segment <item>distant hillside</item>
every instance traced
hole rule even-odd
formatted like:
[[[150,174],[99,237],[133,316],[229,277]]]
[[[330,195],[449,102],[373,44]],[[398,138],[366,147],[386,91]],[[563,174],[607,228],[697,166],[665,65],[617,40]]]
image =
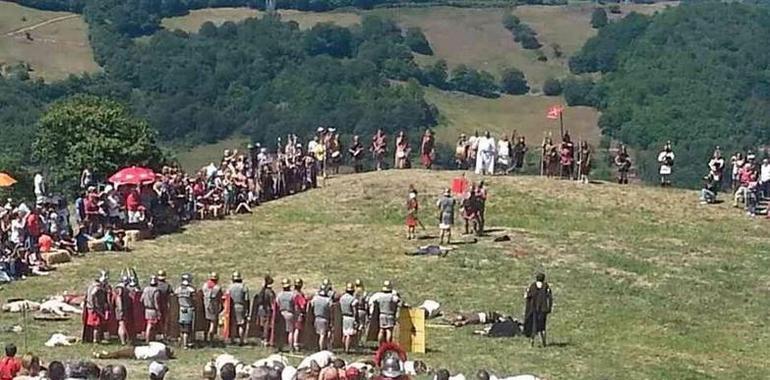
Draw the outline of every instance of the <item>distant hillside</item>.
[[[736,3],[699,2],[685,4],[650,17],[627,18],[604,28],[570,62],[572,69],[580,72],[607,71],[596,90],[603,113],[599,124],[604,132],[641,150],[639,160],[642,176],[650,179],[656,176],[655,156],[665,141],[672,140],[678,158],[674,176],[676,182],[696,186],[706,170],[706,163],[715,146],[721,146],[724,154],[732,154],[735,150],[756,149],[770,142],[770,79],[767,68],[770,63],[770,51],[765,44],[770,38],[770,11],[766,8]]]

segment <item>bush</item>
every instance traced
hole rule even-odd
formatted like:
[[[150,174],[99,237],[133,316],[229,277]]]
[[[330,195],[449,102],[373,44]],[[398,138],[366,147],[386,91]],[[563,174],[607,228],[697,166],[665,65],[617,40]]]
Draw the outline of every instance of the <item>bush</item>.
[[[621,14],[622,12],[620,6],[617,4],[613,4],[609,6],[610,13],[615,14]]]
[[[534,49],[538,49],[542,46],[535,36],[536,35],[530,34],[525,34],[520,36],[520,40],[521,46],[525,49],[533,50]]]
[[[547,62],[548,60],[547,56],[545,54],[542,50],[537,50],[536,53],[536,59],[541,62]]]
[[[591,19],[591,26],[596,29],[602,28],[607,25],[608,19],[606,11],[602,8],[598,8],[593,11]]]
[[[449,82],[453,90],[459,91],[479,96],[492,98],[497,96],[498,87],[492,75],[485,71],[479,71],[471,69],[464,65],[460,65],[453,70],[451,78]]]
[[[549,78],[545,80],[543,87],[543,93],[548,96],[558,96],[562,94],[563,89],[561,81],[555,78]]]
[[[508,68],[503,71],[500,85],[500,89],[505,93],[513,95],[522,95],[528,93],[530,89],[523,72],[515,68]]]
[[[589,78],[582,79],[572,78],[565,81],[563,85],[563,93],[566,101],[569,106],[590,106],[594,107],[598,105],[599,102],[596,94],[594,82]]]
[[[503,15],[503,17],[502,22],[504,27],[510,31],[517,27],[516,26],[520,24],[520,19],[514,15],[510,13],[508,13]]]
[[[405,40],[406,45],[410,48],[413,52],[425,55],[433,55],[432,49],[427,39],[421,29],[417,27],[413,27],[407,29]]]

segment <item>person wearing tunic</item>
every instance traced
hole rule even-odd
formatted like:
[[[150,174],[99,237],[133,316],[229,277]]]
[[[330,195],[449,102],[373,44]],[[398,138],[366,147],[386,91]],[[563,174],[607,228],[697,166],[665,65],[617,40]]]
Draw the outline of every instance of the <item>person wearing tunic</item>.
[[[235,271],[232,276],[232,283],[228,288],[226,293],[230,298],[231,308],[229,312],[233,314],[232,318],[237,326],[237,332],[239,340],[239,345],[243,346],[245,344],[246,330],[246,325],[249,318],[250,302],[249,289],[243,282],[240,272]]]
[[[462,201],[461,206],[461,215],[464,221],[465,235],[470,234],[470,228],[472,224],[475,234],[480,234],[480,229],[479,202],[477,198],[477,193],[475,185],[471,185],[469,191]]]
[[[104,336],[104,330],[106,326],[108,309],[107,295],[104,284],[106,280],[104,275],[100,275],[86,290],[85,306],[86,320],[86,326],[92,329],[93,332],[91,337],[95,343],[101,342]]]
[[[161,320],[158,327],[159,327],[158,333],[165,334],[165,327],[167,326],[168,306],[168,301],[170,297],[173,292],[171,285],[166,282],[166,274],[165,270],[159,270],[156,275],[158,283],[157,282],[157,287],[160,293],[159,304],[159,311]]]
[[[543,158],[542,159],[542,172],[545,176],[550,177],[554,176],[556,172],[556,168],[558,164],[558,154],[556,145],[553,144],[551,137],[546,137],[543,142],[542,149]]]
[[[359,173],[363,171],[363,166],[362,162],[364,149],[362,144],[360,143],[359,136],[355,135],[352,140],[351,144],[348,150],[352,160],[355,173]]]
[[[473,136],[468,139],[468,147],[466,161],[467,165],[475,165],[477,158],[478,146],[480,138],[477,131],[475,131]]]
[[[175,292],[178,298],[179,314],[178,323],[180,327],[181,343],[183,348],[190,348],[192,344],[189,340],[189,336],[193,332],[193,328],[195,312],[195,307],[193,298],[196,292],[195,288],[191,286],[190,281],[191,280],[190,275],[186,274],[182,276],[181,285],[177,288]]]
[[[447,244],[451,244],[451,229],[454,222],[454,214],[455,200],[452,198],[450,189],[445,189],[442,197],[437,202],[437,206],[439,210],[439,227],[441,232],[440,235],[440,244],[444,242],[445,235]]]
[[[511,141],[504,134],[503,138],[498,141],[497,148],[497,161],[499,165],[501,170],[506,174],[510,173],[512,169],[512,161],[511,157],[512,151]]]
[[[405,169],[410,167],[409,158],[410,149],[408,139],[404,131],[400,131],[396,139],[395,161],[394,161],[396,169]]]
[[[574,145],[571,141],[570,135],[566,132],[563,137],[563,140],[559,147],[560,176],[561,179],[573,179],[574,159]]]
[[[281,281],[282,287],[282,291],[276,295],[276,306],[280,314],[277,318],[283,318],[285,328],[283,332],[279,331],[274,331],[273,334],[278,334],[283,333],[287,334],[287,342],[291,345],[292,342],[296,342],[294,335],[299,335],[299,331],[295,329],[296,306],[294,299],[294,295],[291,289],[291,283],[289,279],[286,278]],[[279,350],[283,347],[274,347]]]
[[[428,129],[426,129],[425,133],[422,138],[421,143],[420,151],[421,157],[421,162],[425,169],[431,169],[433,161],[435,157],[435,142],[433,132]]]
[[[272,334],[272,323],[270,322],[273,315],[274,306],[276,298],[276,294],[272,288],[274,280],[269,274],[264,277],[263,285],[261,289],[254,298],[254,303],[257,310],[257,326],[260,331],[258,335],[262,338],[265,343],[269,341],[269,339]]]
[[[628,184],[628,173],[632,164],[625,145],[621,145],[618,153],[615,158],[615,164],[617,168],[618,172],[618,184]]]
[[[488,131],[486,131],[484,137],[478,139],[478,150],[476,160],[476,164],[475,173],[479,175],[485,175],[483,174],[493,175],[494,173],[496,152],[496,144],[494,138],[493,139]]]
[[[387,137],[384,132],[379,128],[374,136],[373,136],[371,145],[370,150],[372,152],[375,163],[375,169],[379,171],[384,169],[384,162],[385,156],[387,152]]]
[[[355,288],[353,283],[348,283],[346,286],[345,293],[341,296],[339,301],[342,318],[342,324],[343,341],[345,352],[349,353],[357,332],[357,320],[356,315],[359,301],[355,295]]]
[[[406,206],[407,210],[406,220],[407,236],[407,240],[411,240],[416,238],[415,230],[419,220],[417,216],[417,212],[419,207],[417,197],[417,193],[415,189],[410,186],[410,190],[409,192]]]
[[[378,335],[378,341],[380,345],[387,342],[392,342],[394,330],[401,302],[399,295],[393,291],[392,283],[389,281],[384,281],[382,291],[373,295],[370,301],[370,314],[374,312],[375,304],[379,310],[379,325],[380,329]]]
[[[145,326],[146,324],[145,338],[147,344],[155,339],[155,333],[157,333],[157,325],[161,322],[160,303],[161,294],[157,286],[158,282],[156,277],[152,275],[148,286],[143,289],[141,300],[144,310]]]
[[[525,305],[524,332],[531,340],[531,345],[534,346],[536,335],[540,335],[543,347],[546,347],[546,330],[547,316],[551,313],[553,305],[553,299],[551,290],[547,282],[545,282],[545,274],[537,273],[535,281],[528,288],[525,293]]]
[[[671,186],[671,180],[672,168],[674,164],[674,160],[675,156],[672,150],[671,144],[669,140],[662,150],[658,156],[658,161],[660,165],[659,173],[660,175],[660,182],[662,187],[667,187]]]
[[[580,174],[580,179],[581,183],[588,184],[589,182],[589,175],[591,170],[592,162],[592,152],[590,147],[586,141],[581,142],[578,165]]]
[[[462,133],[459,138],[456,145],[455,152],[455,164],[457,169],[466,169],[468,154],[469,147],[469,143],[466,134]]]
[[[217,331],[219,316],[222,310],[222,304],[223,292],[221,287],[218,283],[218,277],[217,273],[213,272],[209,275],[209,280],[201,286],[201,288],[203,295],[205,317],[208,322],[208,328],[204,338],[206,342],[213,342],[215,336]]]
[[[320,350],[326,350],[331,347],[326,346],[329,341],[331,329],[331,308],[333,301],[332,297],[330,296],[328,288],[322,286],[316,295],[310,302],[311,307],[314,317],[314,328],[319,338],[318,343]]]
[[[129,333],[133,312],[131,308],[132,304],[128,289],[125,288],[129,280],[126,276],[122,281],[117,283],[114,289],[113,296],[113,303],[115,306],[115,316],[118,323],[118,335],[122,346],[129,343]]]
[[[513,166],[512,170],[519,171],[523,168],[524,162],[525,157],[528,150],[525,140],[525,136],[520,136],[517,142],[513,148]]]

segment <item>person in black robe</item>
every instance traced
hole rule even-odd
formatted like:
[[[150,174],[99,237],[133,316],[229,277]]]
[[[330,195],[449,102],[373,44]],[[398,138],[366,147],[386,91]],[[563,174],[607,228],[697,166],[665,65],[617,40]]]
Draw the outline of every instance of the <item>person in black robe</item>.
[[[546,331],[547,315],[552,311],[553,299],[551,289],[545,281],[545,274],[539,272],[536,276],[536,281],[531,284],[528,288],[525,295],[525,306],[524,331],[525,335],[531,339],[531,345],[534,346],[536,335],[540,335],[543,347],[546,347]]]

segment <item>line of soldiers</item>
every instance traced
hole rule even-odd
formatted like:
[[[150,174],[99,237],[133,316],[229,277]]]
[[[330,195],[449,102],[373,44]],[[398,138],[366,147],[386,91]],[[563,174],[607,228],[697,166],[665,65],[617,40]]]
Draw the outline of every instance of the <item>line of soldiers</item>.
[[[261,290],[253,298],[239,271],[233,273],[231,283],[226,287],[220,284],[217,273],[211,273],[198,290],[192,284],[192,277],[188,274],[182,274],[180,285],[174,290],[166,280],[166,273],[162,270],[150,278],[146,287],[140,288],[135,271],[125,270],[120,282],[111,287],[107,273],[103,271],[86,290],[83,320],[83,342],[101,342],[116,333],[122,344],[132,343],[143,333],[145,342],[178,338],[185,349],[193,347],[197,332],[203,332],[203,343],[216,344],[219,336],[226,342],[236,342],[243,346],[249,338],[258,338],[267,346],[294,350],[343,348],[347,352],[361,345],[363,339],[381,342],[391,342],[402,301],[388,280],[379,292],[368,295],[361,280],[346,284],[344,293],[338,294],[328,279],[324,280],[315,295],[304,292],[302,279],[282,279],[280,292],[273,291],[273,278],[265,276]]]

